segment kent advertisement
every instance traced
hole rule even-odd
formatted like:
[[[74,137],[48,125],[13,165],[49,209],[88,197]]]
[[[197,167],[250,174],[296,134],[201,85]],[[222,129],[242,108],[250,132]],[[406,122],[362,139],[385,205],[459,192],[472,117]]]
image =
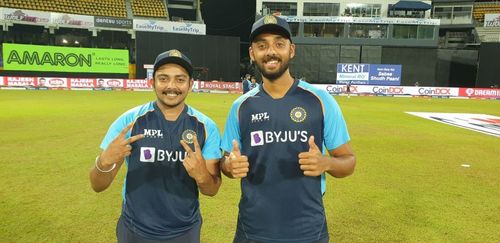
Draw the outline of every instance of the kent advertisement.
[[[380,85],[399,86],[401,82],[401,65],[373,64],[350,64],[338,63],[337,66],[337,84],[345,84],[349,83],[359,85]]]

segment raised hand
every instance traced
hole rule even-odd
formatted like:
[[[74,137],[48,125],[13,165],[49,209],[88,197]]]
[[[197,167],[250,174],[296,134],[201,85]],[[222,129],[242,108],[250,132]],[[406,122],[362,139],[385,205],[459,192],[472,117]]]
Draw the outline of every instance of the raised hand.
[[[139,134],[125,139],[127,133],[132,127],[134,123],[130,123],[128,126],[123,129],[120,133],[108,146],[102,153],[99,159],[100,165],[103,169],[110,168],[114,164],[121,165],[123,162],[125,157],[130,155],[132,150],[132,146],[130,144],[143,138],[144,138],[144,134]]]
[[[201,149],[196,135],[193,138],[194,148],[194,152],[190,147],[185,141],[181,140],[180,142],[183,147],[187,153],[187,155],[183,161],[183,165],[190,177],[197,181],[202,181],[210,175],[206,165],[206,161],[203,157],[201,153]]]
[[[241,155],[238,142],[235,140],[232,141],[233,145],[233,149],[228,157],[225,162],[226,164],[227,171],[231,174],[233,178],[242,178],[246,177],[248,172],[249,172],[249,166],[248,157],[243,155]]]
[[[299,160],[300,168],[306,176],[318,176],[327,170],[327,160],[323,156],[319,147],[315,144],[314,140],[314,136],[311,136],[308,141],[309,146],[309,150],[307,152],[303,152],[298,154]]]

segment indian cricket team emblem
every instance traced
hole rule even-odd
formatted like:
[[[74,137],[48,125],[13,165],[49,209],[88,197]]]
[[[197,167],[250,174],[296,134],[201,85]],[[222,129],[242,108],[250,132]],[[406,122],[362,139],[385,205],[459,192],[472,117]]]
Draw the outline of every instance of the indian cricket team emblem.
[[[173,49],[175,50],[171,50],[169,53],[169,56],[176,57],[182,57],[182,53],[181,55],[180,51]]]
[[[297,122],[297,123],[302,122],[306,119],[307,115],[307,113],[305,109],[301,107],[295,107],[291,110],[290,115],[290,119],[291,117],[292,121]]]
[[[196,133],[192,130],[189,129],[185,130],[182,134],[182,140],[189,144],[193,144],[194,140],[194,138],[196,135]]]
[[[269,15],[268,15],[264,17],[264,24],[277,24],[277,20],[275,16]]]

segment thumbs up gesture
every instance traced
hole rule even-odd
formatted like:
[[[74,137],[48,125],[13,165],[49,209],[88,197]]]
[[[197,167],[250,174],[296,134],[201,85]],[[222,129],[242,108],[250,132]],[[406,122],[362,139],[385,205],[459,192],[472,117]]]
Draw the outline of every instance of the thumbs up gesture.
[[[327,162],[323,156],[319,147],[315,144],[314,140],[314,136],[311,136],[308,141],[310,149],[306,152],[302,152],[298,154],[299,160],[300,168],[306,176],[318,176],[327,170]]]
[[[233,148],[231,152],[227,158],[226,156],[225,166],[227,170],[231,175],[234,178],[242,178],[246,177],[248,172],[249,172],[249,166],[248,157],[243,155],[241,155],[238,142],[235,140],[232,141],[233,145]]]

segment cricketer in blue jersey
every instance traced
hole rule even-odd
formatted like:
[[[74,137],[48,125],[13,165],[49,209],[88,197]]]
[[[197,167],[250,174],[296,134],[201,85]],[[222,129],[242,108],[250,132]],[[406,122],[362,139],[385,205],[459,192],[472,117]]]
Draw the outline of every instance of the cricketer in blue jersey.
[[[325,172],[335,177],[344,177],[353,173],[355,165],[355,156],[348,143],[350,139],[341,110],[331,95],[303,81],[295,80],[290,74],[288,63],[295,54],[295,47],[291,42],[289,26],[285,20],[274,16],[266,16],[254,23],[250,37],[251,45],[248,52],[262,75],[263,85],[238,98],[233,104],[226,123],[221,146],[226,155],[221,166],[223,173],[230,178],[241,178],[241,186],[242,194],[239,205],[239,213],[234,242],[238,243],[271,242],[329,242],[327,222],[323,202],[323,196],[325,192]]]
[[[212,120],[184,102],[193,85],[191,61],[183,54],[175,49],[159,54],[154,64],[153,85],[157,100],[136,107],[126,112],[113,122],[101,144],[102,153],[96,158],[95,165],[90,173],[91,185],[97,193],[109,187],[125,160],[127,170],[122,193],[123,199],[121,215],[117,225],[117,242],[199,242],[202,221],[199,208],[198,192],[211,196],[216,194],[221,184],[219,160],[222,155],[220,149],[220,135],[217,127]]]

